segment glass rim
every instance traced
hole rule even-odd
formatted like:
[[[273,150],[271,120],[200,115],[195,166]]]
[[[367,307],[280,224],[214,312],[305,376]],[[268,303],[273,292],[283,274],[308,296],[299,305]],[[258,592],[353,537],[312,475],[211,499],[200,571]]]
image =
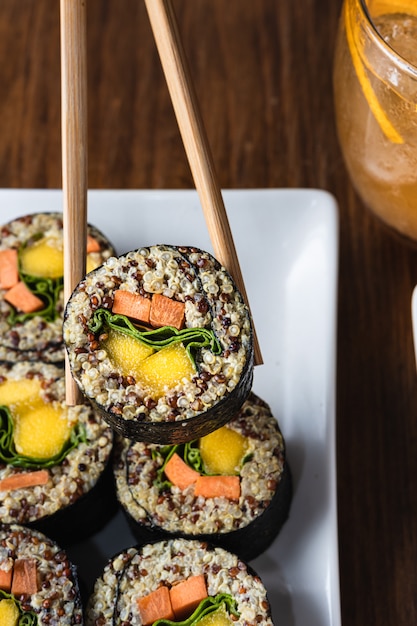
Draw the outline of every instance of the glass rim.
[[[387,52],[393,56],[396,63],[401,69],[403,71],[412,75],[414,79],[417,79],[417,65],[409,61],[393,48],[383,37],[378,30],[368,10],[368,0],[359,0],[359,4],[374,36],[375,36],[379,43]]]

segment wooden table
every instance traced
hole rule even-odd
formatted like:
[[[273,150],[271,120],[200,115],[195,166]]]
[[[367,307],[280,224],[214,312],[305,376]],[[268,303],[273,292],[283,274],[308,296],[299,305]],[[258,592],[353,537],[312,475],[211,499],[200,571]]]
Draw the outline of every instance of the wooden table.
[[[411,292],[417,281],[417,252],[401,243],[365,211],[348,178],[336,139],[332,103],[332,55],[341,0],[174,0],[221,186],[225,188],[298,187],[324,188],[334,194],[340,206],[340,267],[338,337],[337,434],[341,605],[343,626],[408,626],[417,623],[416,567],[417,541],[417,384],[410,314]],[[185,188],[194,187],[143,3],[138,0],[88,0],[89,159],[89,188]],[[0,7],[0,187],[51,188],[61,187],[60,121],[59,1],[45,0],[2,0]]]

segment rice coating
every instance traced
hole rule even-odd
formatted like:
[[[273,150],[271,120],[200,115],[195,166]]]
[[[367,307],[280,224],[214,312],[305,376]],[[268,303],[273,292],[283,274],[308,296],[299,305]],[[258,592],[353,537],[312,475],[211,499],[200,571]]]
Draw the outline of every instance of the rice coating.
[[[38,575],[38,591],[31,595],[20,596],[16,599],[21,600],[24,610],[36,613],[38,626],[74,626],[83,624],[83,616],[75,567],[70,562],[65,551],[42,533],[28,529],[16,524],[8,525],[0,524],[0,568],[7,569],[17,559],[35,559]]]
[[[106,566],[101,577],[97,579],[87,607],[86,626],[109,626],[117,623],[129,626],[141,626],[142,624],[136,601],[140,597],[147,595],[161,585],[171,586],[178,582],[191,576],[203,573],[206,580],[208,595],[215,596],[219,593],[229,593],[237,602],[237,609],[241,616],[233,623],[237,626],[273,625],[266,590],[259,577],[242,561],[235,555],[221,548],[209,546],[205,543],[195,540],[173,539],[143,546],[130,548],[114,557]]]
[[[245,454],[248,459],[240,470],[241,494],[238,501],[231,501],[224,497],[206,498],[194,495],[192,485],[183,490],[176,486],[164,487],[163,493],[154,482],[157,472],[163,463],[163,456],[151,453],[161,447],[157,445],[130,441],[123,438],[117,438],[115,447],[114,470],[118,498],[122,506],[135,521],[146,526],[157,526],[167,532],[193,535],[211,533],[227,533],[246,526],[267,509],[278,487],[285,465],[285,447],[283,437],[268,405],[252,393],[239,412],[226,426],[247,438],[248,446]]]
[[[193,248],[159,245],[132,251],[118,258],[110,258],[102,267],[86,276],[73,293],[67,305],[64,323],[64,340],[67,346],[72,372],[84,394],[110,414],[117,415],[128,421],[169,422],[191,418],[210,409],[231,393],[239,383],[244,369],[253,366],[252,330],[248,309],[228,273],[209,253]],[[209,328],[214,331],[221,345],[221,354],[216,355],[208,348],[200,348],[197,358],[197,372],[195,376],[168,390],[157,401],[131,376],[123,376],[116,370],[98,337],[89,331],[88,325],[98,307],[111,310],[115,292],[119,289],[145,295],[161,294],[185,304],[185,328]]]
[[[40,315],[36,315],[24,321],[10,324],[9,317],[14,308],[4,299],[7,290],[0,288],[0,360],[41,360],[56,363],[63,362],[65,355],[65,350],[63,344],[62,327],[64,308],[64,296],[62,288],[56,304],[56,318],[52,320],[46,320]],[[0,230],[0,250],[20,249],[29,242],[41,236],[50,241],[60,249],[63,245],[63,232],[62,213],[35,213],[20,217],[2,226]],[[99,230],[88,224],[88,233],[100,244],[100,251],[88,253],[89,262],[96,267],[100,265],[114,253],[114,248]]]
[[[64,459],[59,465],[54,465],[48,470],[50,475],[47,484],[17,489],[10,491],[0,491],[0,519],[5,523],[17,522],[23,524],[34,522],[52,514],[72,504],[93,488],[102,474],[109,460],[113,445],[113,431],[97,415],[89,403],[68,407],[65,402],[65,378],[63,370],[52,364],[24,362],[14,364],[0,363],[0,383],[9,380],[20,380],[26,378],[37,378],[41,383],[41,396],[46,404],[56,404],[66,411],[68,421],[81,424],[85,432],[85,442],[81,441]],[[0,481],[23,470],[0,462]]]

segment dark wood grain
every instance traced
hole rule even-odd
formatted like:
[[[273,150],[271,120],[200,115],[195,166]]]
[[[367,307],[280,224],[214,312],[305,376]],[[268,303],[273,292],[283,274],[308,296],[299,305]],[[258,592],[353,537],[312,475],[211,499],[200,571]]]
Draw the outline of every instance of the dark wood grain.
[[[417,623],[416,565],[417,559],[417,385],[410,312],[411,292],[417,281],[417,253],[390,234],[366,211],[351,187],[340,153],[334,128],[331,75],[333,50],[341,0],[176,0],[175,5],[220,181],[224,188],[275,187],[320,187],[333,193],[340,206],[340,246],[337,395],[338,489],[342,621],[344,626],[409,626]],[[89,186],[93,188],[188,188],[193,184],[143,3],[133,0],[88,0],[89,160]],[[61,187],[60,123],[59,3],[48,0],[2,0],[0,7],[0,187]]]

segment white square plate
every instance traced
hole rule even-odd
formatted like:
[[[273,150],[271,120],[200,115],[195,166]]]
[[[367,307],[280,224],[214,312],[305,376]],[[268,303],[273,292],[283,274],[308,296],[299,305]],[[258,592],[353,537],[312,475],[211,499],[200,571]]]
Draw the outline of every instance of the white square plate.
[[[335,381],[337,276],[338,264],[338,215],[335,199],[325,191],[302,189],[269,189],[265,190],[226,190],[223,194],[247,291],[264,363],[255,368],[254,391],[268,403],[278,420],[286,440],[288,457],[294,480],[294,496],[289,519],[270,549],[251,563],[262,579],[268,591],[275,623],[290,626],[340,626],[336,485],[335,424]],[[102,230],[114,244],[119,254],[150,244],[194,245],[213,252],[196,191],[127,191],[91,190],[88,197],[88,221]],[[122,516],[118,514],[104,530],[90,540],[67,551],[79,570],[80,577],[92,581],[100,572],[108,557],[135,543]],[[62,210],[62,193],[58,190],[20,190],[0,189],[0,208],[1,224],[27,213]]]

